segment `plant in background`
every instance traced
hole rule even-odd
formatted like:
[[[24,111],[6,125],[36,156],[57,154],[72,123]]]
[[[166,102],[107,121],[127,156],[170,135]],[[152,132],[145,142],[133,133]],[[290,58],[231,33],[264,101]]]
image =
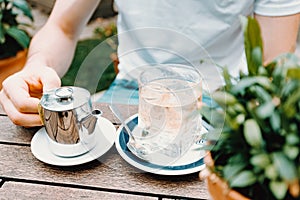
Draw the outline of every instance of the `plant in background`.
[[[95,28],[94,33],[97,38],[101,39],[105,39],[113,36],[117,34],[117,28],[115,24],[116,23],[111,23],[102,27],[99,27]]]
[[[202,113],[206,115],[208,110],[213,117],[211,122],[215,128],[207,136],[211,144],[210,151],[213,163],[207,167],[215,174],[225,180],[229,187],[249,198],[254,199],[300,199],[300,67],[298,58],[292,54],[285,54],[280,56],[270,63],[263,67],[263,51],[262,42],[259,25],[255,19],[248,17],[245,21],[244,33],[245,39],[245,49],[247,58],[248,70],[248,74],[241,73],[239,79],[234,80],[225,68],[224,73],[225,87],[214,94],[213,99],[221,106],[217,109],[209,110],[205,106]]]
[[[117,27],[115,23],[110,23],[110,24],[95,28],[94,33],[95,37],[100,39],[104,41],[110,46],[113,51],[110,55],[110,59],[111,59],[113,64],[115,73],[117,74],[119,70],[118,69],[119,60],[118,58],[117,51],[118,41],[116,35],[117,37]]]
[[[26,0],[0,0],[0,59],[10,57],[16,55],[18,51],[28,48],[30,40],[30,35],[26,32],[25,27],[29,25],[20,22],[19,16],[24,16],[32,21],[33,21],[33,17],[29,6]]]
[[[94,36],[91,38],[82,40],[78,42],[75,52],[74,58],[68,71],[62,79],[62,84],[63,86],[76,84],[78,86],[83,87],[89,90],[92,94],[106,89],[110,86],[116,75],[118,61],[117,54],[117,49],[118,43],[116,35],[117,33],[117,28],[113,22],[109,24],[101,27],[94,28]],[[80,79],[78,79],[78,71],[83,65],[86,58],[91,59],[90,62],[94,63],[93,67],[88,70],[84,70],[84,73],[80,73]],[[102,74],[95,92],[94,85],[94,80],[99,78],[94,74]],[[95,48],[98,48],[96,56],[93,53]],[[101,48],[101,50],[98,49]]]

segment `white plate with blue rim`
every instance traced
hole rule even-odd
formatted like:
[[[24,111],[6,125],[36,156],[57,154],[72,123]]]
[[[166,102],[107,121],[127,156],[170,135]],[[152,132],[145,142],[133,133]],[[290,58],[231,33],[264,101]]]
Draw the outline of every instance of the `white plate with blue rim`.
[[[189,151],[179,159],[173,163],[167,166],[157,165],[141,159],[134,155],[127,147],[127,143],[129,139],[129,135],[128,135],[126,130],[122,124],[117,131],[117,137],[115,142],[116,148],[121,157],[131,165],[143,171],[155,174],[164,175],[183,175],[198,172],[204,169],[205,165],[204,161],[205,151],[199,149],[199,144],[195,144],[191,147]],[[138,121],[138,113],[128,118],[125,122],[131,131],[137,125]],[[204,122],[202,128],[201,132],[203,133],[207,132],[207,127],[206,129]]]

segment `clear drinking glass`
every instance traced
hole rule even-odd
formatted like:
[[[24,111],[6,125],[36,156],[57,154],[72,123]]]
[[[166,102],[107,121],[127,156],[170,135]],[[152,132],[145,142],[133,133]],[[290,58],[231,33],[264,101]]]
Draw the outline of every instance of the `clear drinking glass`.
[[[202,98],[202,80],[200,75],[194,68],[190,66],[170,64],[166,65],[152,66],[143,71],[140,75],[139,80],[139,101],[138,124],[132,132],[134,139],[129,141],[128,146],[131,151],[140,157],[139,154],[143,151],[143,158],[154,164],[164,165],[168,165],[177,160],[189,150],[200,133],[201,129],[201,116],[199,112]]]

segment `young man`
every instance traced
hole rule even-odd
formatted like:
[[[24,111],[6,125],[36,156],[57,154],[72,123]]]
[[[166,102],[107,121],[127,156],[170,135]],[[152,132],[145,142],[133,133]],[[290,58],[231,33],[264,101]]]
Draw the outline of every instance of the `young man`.
[[[281,53],[294,51],[300,20],[300,0],[250,0],[246,1],[214,0],[209,1],[191,0],[182,1],[178,0],[167,1],[151,0],[115,0],[119,12],[118,21],[119,46],[118,53],[120,61],[118,79],[137,78],[136,68],[151,63],[171,63],[186,62],[193,65],[203,58],[200,54],[204,52],[215,63],[221,66],[228,66],[232,74],[236,74],[241,68],[243,53],[243,35],[239,18],[242,14],[243,16],[254,15],[260,24],[264,43],[264,61],[268,62]],[[88,21],[100,0],[57,0],[47,23],[33,38],[30,46],[28,60],[24,69],[8,78],[3,84],[3,89],[0,94],[0,100],[3,107],[10,118],[15,124],[28,127],[42,125],[37,110],[39,99],[44,91],[60,86],[60,78],[67,70],[72,59],[78,37]],[[218,69],[211,71],[211,67],[199,66],[199,70],[207,80],[207,85],[213,84]],[[216,89],[212,86],[211,90]]]

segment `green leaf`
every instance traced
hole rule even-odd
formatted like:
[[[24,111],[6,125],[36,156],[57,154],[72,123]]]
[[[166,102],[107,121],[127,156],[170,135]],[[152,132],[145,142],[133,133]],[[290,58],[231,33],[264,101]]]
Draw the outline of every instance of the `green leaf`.
[[[231,88],[233,84],[232,83],[230,74],[227,68],[224,68],[223,72],[223,76],[225,81],[225,86],[227,91],[231,89],[229,88]]]
[[[32,20],[33,22],[33,17],[31,11],[31,10],[28,5],[26,1],[24,0],[14,0],[12,1],[14,6],[20,9],[24,14],[26,16]]]
[[[286,138],[286,140],[287,144],[292,145],[299,145],[300,139],[299,135],[298,137],[297,134],[298,133],[294,134],[288,134]]]
[[[284,85],[282,89],[281,94],[282,97],[289,96],[292,92],[299,87],[299,82],[297,81],[290,81]]]
[[[283,149],[284,152],[287,157],[292,160],[295,160],[299,154],[299,147],[295,146],[285,145]]]
[[[277,199],[283,199],[285,196],[288,188],[285,182],[279,181],[271,181],[269,185],[269,187],[273,194],[276,198]]]
[[[273,114],[275,107],[272,101],[268,101],[270,102],[265,102],[267,103],[262,104],[257,108],[256,112],[257,116],[261,118],[262,119],[264,119],[271,116]]]
[[[10,27],[10,28],[6,30],[7,34],[14,38],[23,48],[28,48],[30,42],[30,38],[29,37],[25,32],[26,31],[21,30],[16,27]]]
[[[270,164],[270,160],[268,155],[264,153],[260,153],[262,154],[255,155],[251,157],[250,162],[252,165],[263,169],[269,165]]]
[[[292,181],[296,179],[297,179],[297,171],[296,167],[293,162],[289,159],[281,152],[277,152],[272,154],[274,162],[274,164],[280,175],[283,179],[288,181]]]
[[[268,102],[272,100],[272,97],[270,93],[267,89],[268,89],[270,88],[266,88],[256,85],[250,88],[252,89],[250,91],[257,95],[257,97],[258,97],[264,102]]]
[[[246,114],[246,111],[244,107],[241,103],[236,103],[233,105],[233,109],[237,112]]]
[[[271,180],[275,180],[278,176],[278,171],[277,171],[275,166],[272,164],[271,164],[267,166],[266,165],[265,172],[266,177],[267,177]]]
[[[265,66],[263,66],[261,65],[258,70],[258,75],[261,76],[269,76],[268,71]]]
[[[248,163],[246,162],[247,160],[244,155],[245,154],[240,153],[239,149],[236,154],[235,152],[234,156],[233,154],[228,160],[228,163],[232,164],[235,163]],[[232,133],[228,133],[231,135],[232,135]]]
[[[240,81],[234,86],[232,88],[231,92],[234,94],[236,94],[244,92],[246,88],[247,88],[251,86],[256,84],[260,85],[266,89],[268,89],[272,88],[272,85],[268,77],[259,76],[255,76],[253,77],[246,77],[244,78]]]
[[[296,88],[298,89],[295,91],[291,94],[290,94],[289,98],[285,101],[283,105],[283,109],[287,117],[291,118],[294,117],[295,113],[296,113],[295,104],[297,104],[300,100],[300,88]]]
[[[246,187],[251,185],[255,183],[256,181],[256,176],[252,173],[254,172],[248,171],[243,171],[241,172],[234,177],[233,177],[229,183],[230,187]]]
[[[300,68],[291,68],[287,70],[287,78],[300,79]]]
[[[237,103],[237,99],[232,95],[229,93],[221,91],[218,91],[214,93],[212,97],[213,97],[213,98],[219,105],[224,107],[225,109],[226,107],[226,105],[231,105]]]
[[[233,117],[230,117],[233,115],[229,113],[227,109],[227,111],[225,117],[225,122],[226,126],[229,126],[232,130],[237,131],[239,129],[240,125],[239,120],[237,118]]]
[[[252,57],[253,63],[255,66],[259,66],[257,68],[257,71],[261,65],[262,67],[262,60],[263,58],[262,51],[261,47],[257,46],[253,48],[252,53]]]
[[[225,179],[228,180],[232,179],[234,177],[240,172],[247,166],[247,163],[243,162],[238,163],[228,164],[223,168],[223,174]]]
[[[273,130],[274,131],[278,131],[280,128],[281,124],[281,120],[280,115],[276,112],[275,112],[271,115],[270,122],[271,126]]]
[[[245,120],[246,116],[244,114],[240,114],[238,115],[237,115],[235,119],[236,123],[241,124],[243,124]]]
[[[260,28],[258,22],[252,17],[249,16],[247,22],[247,26],[244,31],[244,38],[245,50],[247,61],[248,71],[250,75],[257,75],[260,64],[258,63],[263,63],[261,59],[261,61],[258,60],[263,58],[259,58],[259,51],[260,51],[262,56],[263,52],[262,41],[260,30]],[[259,50],[253,50],[255,49],[261,49]],[[255,57],[252,56],[254,55]]]
[[[225,105],[231,104],[231,105],[237,102],[237,99],[232,95],[226,92],[225,92],[218,91],[213,94],[213,99],[217,101],[217,103],[218,103],[227,104]]]
[[[249,119],[245,121],[244,128],[244,136],[246,140],[249,145],[256,148],[261,146],[263,141],[260,128],[257,123],[254,119]]]
[[[247,30],[250,43],[252,47],[252,52],[255,48],[259,48],[262,49],[262,40],[261,36],[260,27],[257,21],[257,20],[252,17],[249,16],[248,19],[248,23]]]
[[[3,44],[5,41],[5,31],[3,27],[3,24],[0,24],[0,44]]]
[[[216,128],[216,127],[220,127],[223,128],[225,121],[225,113],[220,110],[216,110],[209,107],[210,106],[203,105],[199,112],[210,124],[211,125]]]

